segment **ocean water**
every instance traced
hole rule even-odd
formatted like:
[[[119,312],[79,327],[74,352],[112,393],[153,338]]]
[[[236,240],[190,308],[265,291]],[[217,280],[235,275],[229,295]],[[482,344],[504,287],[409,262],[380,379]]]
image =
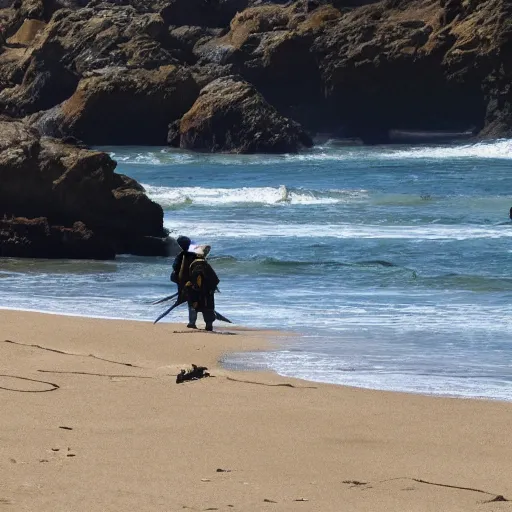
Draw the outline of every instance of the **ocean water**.
[[[195,154],[166,148],[130,147],[105,147],[118,162],[118,170],[142,182],[151,198],[161,204],[165,212],[165,224],[172,234],[190,236],[196,244],[212,244],[211,261],[221,280],[216,308],[239,325],[297,332],[270,352],[227,355],[225,365],[271,369],[283,375],[362,387],[455,396],[512,400],[512,224],[508,218],[511,198],[512,140],[487,143],[426,147],[349,147],[327,142],[299,155],[253,156]],[[0,260],[1,307],[153,321],[166,307],[149,303],[175,291],[169,280],[171,259],[122,256],[110,262],[24,260]],[[186,321],[184,308],[166,317],[166,321]]]

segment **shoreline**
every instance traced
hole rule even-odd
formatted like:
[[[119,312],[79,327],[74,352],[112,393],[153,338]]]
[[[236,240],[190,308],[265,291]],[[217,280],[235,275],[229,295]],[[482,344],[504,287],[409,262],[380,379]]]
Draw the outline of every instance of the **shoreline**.
[[[506,402],[455,399],[318,384],[265,372],[229,371],[219,366],[220,355],[234,351],[268,349],[272,332],[227,329],[235,335],[184,330],[181,325],[164,323],[150,330],[141,322],[90,319],[1,310],[0,315],[0,397],[3,413],[0,417],[0,497],[7,510],[115,512],[128,510],[153,511],[198,510],[358,511],[433,510],[470,512],[501,496],[512,500],[512,445],[507,434],[512,416],[512,407]],[[177,385],[174,376],[192,363],[209,367],[213,377]],[[485,505],[485,511],[505,510],[503,503]]]
[[[259,338],[262,344],[257,346],[244,349],[240,347],[219,354],[216,364],[217,368],[228,372],[245,373],[264,373],[274,375],[281,379],[289,379],[318,385],[337,386],[351,389],[364,390],[372,392],[394,393],[432,398],[485,401],[501,403],[512,404],[512,400],[483,396],[471,396],[443,393],[432,393],[411,391],[396,389],[386,389],[323,381],[299,377],[284,375],[268,367],[259,369],[256,364],[246,363],[241,363],[238,369],[235,361],[231,363],[224,360],[230,357],[241,355],[246,352],[259,351],[268,352],[272,345],[271,340],[293,337],[300,337],[304,335],[298,332],[270,330],[240,325],[231,328],[228,324],[222,323],[222,327],[215,326],[214,334],[227,334],[224,332],[230,330],[239,333],[255,333],[254,337]],[[0,318],[3,311],[71,318],[118,322],[133,322],[154,325],[151,320],[137,319],[129,319],[117,317],[98,316],[28,309],[14,308],[3,306],[0,310]],[[191,333],[182,323],[174,322],[165,322],[157,324],[170,326],[174,329],[183,329],[183,333]],[[201,333],[203,329],[198,329],[195,333]]]

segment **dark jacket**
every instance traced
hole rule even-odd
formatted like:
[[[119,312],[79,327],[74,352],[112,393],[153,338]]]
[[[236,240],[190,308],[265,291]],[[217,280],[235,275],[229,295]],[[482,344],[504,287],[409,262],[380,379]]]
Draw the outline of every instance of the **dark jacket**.
[[[178,292],[180,293],[190,279],[190,264],[197,258],[197,254],[189,251],[183,251],[177,255],[174,261],[172,266],[173,270],[170,277],[170,280],[178,285]]]

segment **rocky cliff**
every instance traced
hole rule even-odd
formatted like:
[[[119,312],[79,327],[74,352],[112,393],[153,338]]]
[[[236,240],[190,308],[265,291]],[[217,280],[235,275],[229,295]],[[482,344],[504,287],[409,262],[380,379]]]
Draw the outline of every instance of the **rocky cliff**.
[[[244,80],[262,96],[260,119],[268,118],[269,138],[282,128],[282,123],[273,124],[276,114],[312,134],[318,131],[360,138],[368,142],[386,142],[390,130],[470,130],[481,136],[509,136],[512,124],[510,89],[512,32],[512,5],[509,0],[385,0],[373,3],[363,0],[300,0],[292,2],[249,0],[1,0],[0,18],[8,44],[4,45],[0,59],[0,110],[19,119],[30,115],[41,133],[60,137],[72,135],[90,143],[161,143],[167,139],[168,126],[174,127],[190,118],[205,94],[202,90],[215,80],[235,75]],[[229,151],[265,151],[271,144],[212,145],[208,138],[195,137],[194,149]],[[215,139],[226,139],[227,123],[216,123]],[[283,146],[284,151],[300,149],[296,148]]]

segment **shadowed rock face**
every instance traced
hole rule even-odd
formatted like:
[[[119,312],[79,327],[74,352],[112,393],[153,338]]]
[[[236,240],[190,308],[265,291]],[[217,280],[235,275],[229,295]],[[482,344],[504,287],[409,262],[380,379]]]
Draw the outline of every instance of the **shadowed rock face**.
[[[234,17],[226,34],[197,45],[194,49],[199,64],[222,65],[250,81],[275,106],[286,115],[298,120],[312,131],[333,131],[341,135],[362,137],[366,142],[386,142],[390,129],[407,129],[464,131],[470,129],[483,134],[510,133],[510,93],[503,80],[512,73],[508,64],[511,18],[506,3],[493,0],[462,3],[433,0],[405,2],[389,0],[351,9],[344,2],[298,2],[286,6],[264,5],[247,9]]]
[[[395,128],[434,130],[464,130],[472,127],[480,129],[485,125],[485,93],[483,87],[484,77],[491,72],[493,59],[486,53],[491,49],[485,44],[475,53],[468,42],[474,35],[475,14],[470,14],[464,21],[461,15],[458,26],[442,26],[443,10],[436,2],[410,2],[407,9],[388,7],[389,3],[381,3],[356,10],[342,17],[338,23],[329,27],[323,35],[315,39],[314,51],[323,55],[320,67],[327,100],[350,134],[359,136],[368,142],[385,142],[389,130]],[[481,64],[475,68],[474,63],[480,60]]]
[[[214,80],[202,90],[199,97],[192,107],[182,118],[176,131],[172,127],[169,136],[170,141],[177,143],[178,139],[180,148],[240,153],[273,153],[296,152],[302,147],[309,147],[313,142],[297,123],[280,115],[275,108],[268,104],[260,93],[251,85],[239,77],[231,76]]]
[[[245,9],[249,4],[249,0],[169,0],[161,12],[163,18],[171,24],[180,26],[187,25],[196,25],[206,27],[226,27],[236,13]]]
[[[78,232],[80,240],[88,240],[94,247],[98,247],[98,257],[126,252],[138,254],[166,254],[165,242],[156,243],[154,239],[162,239],[165,235],[163,227],[163,213],[161,207],[148,199],[140,185],[128,177],[114,173],[116,164],[107,154],[66,145],[56,139],[40,138],[36,130],[27,127],[24,123],[2,119],[0,123],[0,178],[2,185],[0,192],[0,216],[33,218],[44,217],[51,231],[55,225],[72,229],[71,234]],[[28,228],[34,233],[44,230],[40,221]],[[86,226],[78,228],[74,224],[80,221]],[[3,230],[8,230],[4,221]],[[20,231],[13,225],[14,232]],[[90,256],[89,250],[83,253]]]
[[[83,223],[77,222],[68,228],[61,226],[51,226],[46,218],[27,219],[23,218],[5,218],[0,221],[0,257],[62,258],[71,259],[109,259],[115,257],[115,248],[108,238],[96,235],[92,231],[87,229]]]

